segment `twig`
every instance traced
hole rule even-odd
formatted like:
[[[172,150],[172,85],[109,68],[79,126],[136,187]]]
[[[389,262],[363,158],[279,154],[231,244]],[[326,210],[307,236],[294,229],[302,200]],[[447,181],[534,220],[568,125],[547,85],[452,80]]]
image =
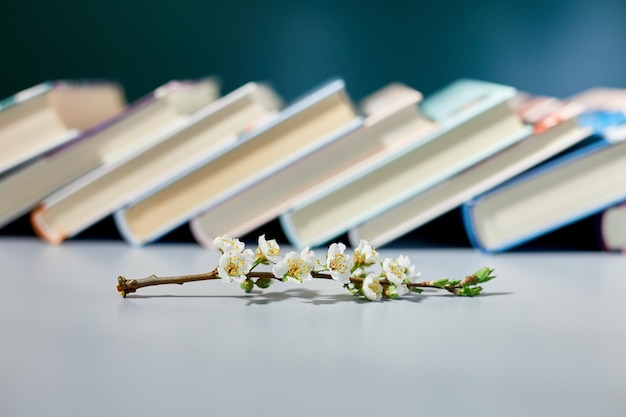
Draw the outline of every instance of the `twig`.
[[[160,277],[154,274],[144,278],[134,279],[127,279],[122,276],[118,276],[118,281],[117,290],[123,298],[128,294],[136,292],[137,289],[150,286],[169,284],[174,284],[181,285],[187,282],[191,282],[208,280],[219,279],[217,268],[209,272],[200,274],[164,277]],[[456,294],[456,290],[462,285],[447,285],[443,286],[434,284],[437,281],[426,281],[406,284],[409,289],[418,288],[431,288],[444,289],[452,293]],[[280,280],[270,272],[253,271],[247,274],[248,279],[263,278],[268,278]],[[329,273],[318,272],[313,272],[312,277],[318,279],[328,279],[333,280]],[[393,284],[386,279],[380,279],[378,283],[385,287]],[[351,277],[350,282],[358,284],[363,282],[363,278]]]

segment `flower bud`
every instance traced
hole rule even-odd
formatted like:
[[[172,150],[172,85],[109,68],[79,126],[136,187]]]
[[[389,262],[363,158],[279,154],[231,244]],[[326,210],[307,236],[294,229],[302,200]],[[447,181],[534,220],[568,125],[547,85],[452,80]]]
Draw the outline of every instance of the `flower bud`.
[[[242,281],[240,285],[243,290],[247,293],[250,293],[252,290],[254,286],[254,284],[251,279],[247,279],[243,281]]]
[[[255,283],[257,287],[264,289],[269,287],[272,283],[272,279],[270,278],[259,278]]]
[[[396,286],[392,284],[393,285],[389,285],[385,288],[384,289],[384,295],[389,298],[398,298],[397,286],[396,288]]]

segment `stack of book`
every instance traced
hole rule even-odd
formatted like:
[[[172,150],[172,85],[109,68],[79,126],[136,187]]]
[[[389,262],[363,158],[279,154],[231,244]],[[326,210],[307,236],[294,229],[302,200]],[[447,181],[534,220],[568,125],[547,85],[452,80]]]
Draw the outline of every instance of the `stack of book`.
[[[612,251],[626,247],[626,205],[626,149],[626,89],[593,88],[568,99],[532,95],[504,85],[469,79],[458,80],[427,97],[407,85],[393,82],[354,104],[342,79],[330,80],[286,106],[271,86],[252,82],[222,96],[213,77],[191,81],[172,81],[127,106],[122,88],[116,83],[97,81],[43,83],[0,102],[0,228],[29,212],[34,232],[48,243],[59,244],[112,215],[123,239],[136,246],[154,242],[187,222],[197,242],[210,248],[216,236],[241,237],[277,218],[289,242],[296,248],[324,245],[343,236],[355,246],[364,238],[377,246],[385,245],[453,210],[463,214],[466,233],[473,245],[488,253],[507,250],[588,216],[598,215],[599,244]]]

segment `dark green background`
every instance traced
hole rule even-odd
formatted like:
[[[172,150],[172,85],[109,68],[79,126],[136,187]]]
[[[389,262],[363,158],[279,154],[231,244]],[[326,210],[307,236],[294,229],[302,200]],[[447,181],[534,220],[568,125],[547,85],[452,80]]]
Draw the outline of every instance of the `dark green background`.
[[[261,1],[134,0],[84,1],[4,0],[0,8],[0,34],[1,58],[0,98],[45,80],[64,78],[112,78],[125,85],[129,101],[135,99],[169,80],[216,75],[221,78],[224,93],[252,80],[269,82],[285,99],[290,100],[333,76],[344,77],[351,96],[356,100],[392,81],[401,81],[427,94],[463,76],[508,84],[530,92],[565,97],[592,86],[626,87],[626,2],[622,0],[524,1],[469,1],[453,0],[431,1],[312,1],[283,0]],[[4,234],[30,234],[30,226],[22,219],[0,232]],[[104,222],[83,236],[116,236],[110,222]],[[441,236],[439,227],[433,233]]]

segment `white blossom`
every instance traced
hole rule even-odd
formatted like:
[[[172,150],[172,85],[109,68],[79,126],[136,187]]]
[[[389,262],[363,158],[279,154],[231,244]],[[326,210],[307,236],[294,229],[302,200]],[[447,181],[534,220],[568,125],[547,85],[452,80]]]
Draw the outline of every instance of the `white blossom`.
[[[266,260],[274,264],[280,261],[280,248],[275,239],[269,240],[268,242],[265,238],[265,235],[261,235],[258,239],[257,257],[261,259]]]
[[[334,243],[330,245],[327,255],[326,266],[332,278],[345,284],[350,282],[351,256],[344,253],[347,247],[342,243]]]
[[[418,278],[420,278],[421,274],[420,270],[416,272],[416,266],[411,264],[407,269],[405,283],[412,283],[417,282]]]
[[[419,272],[415,273],[415,266],[411,264],[410,259],[404,255],[400,255],[397,259],[387,258],[383,261],[383,273],[389,281],[397,286],[414,282],[416,278],[420,276]]]
[[[241,251],[235,249],[225,253],[220,258],[218,264],[218,274],[221,279],[229,283],[234,281],[240,283],[246,279],[246,276],[250,271],[255,258],[254,253],[249,249]]]
[[[294,251],[290,251],[282,260],[275,264],[272,270],[275,277],[283,280],[301,283],[312,279],[312,275],[311,273],[316,265],[317,260],[313,252],[309,250],[308,246],[299,254]]]
[[[374,273],[370,273],[363,281],[361,291],[365,297],[369,300],[374,301],[382,300],[383,288],[379,281],[379,277]]]
[[[317,271],[324,268],[323,264],[319,260],[315,255],[315,254],[307,245],[301,252],[300,256],[306,263],[310,265],[311,271]]]
[[[392,283],[396,285],[401,285],[406,277],[405,270],[404,266],[400,265],[399,259],[385,258],[382,265],[383,272],[387,279]]]
[[[397,259],[399,265],[404,268],[405,279],[402,281],[406,284],[414,282],[420,277],[421,273],[416,271],[416,267],[411,262],[410,258],[404,255],[400,255]]]
[[[236,251],[241,252],[244,250],[245,244],[238,239],[225,236],[218,236],[213,240],[214,245],[224,254],[232,251]]]
[[[354,251],[354,260],[355,264],[365,266],[369,266],[374,264],[379,261],[379,256],[376,250],[372,247],[370,243],[365,240],[361,239],[358,246]]]

